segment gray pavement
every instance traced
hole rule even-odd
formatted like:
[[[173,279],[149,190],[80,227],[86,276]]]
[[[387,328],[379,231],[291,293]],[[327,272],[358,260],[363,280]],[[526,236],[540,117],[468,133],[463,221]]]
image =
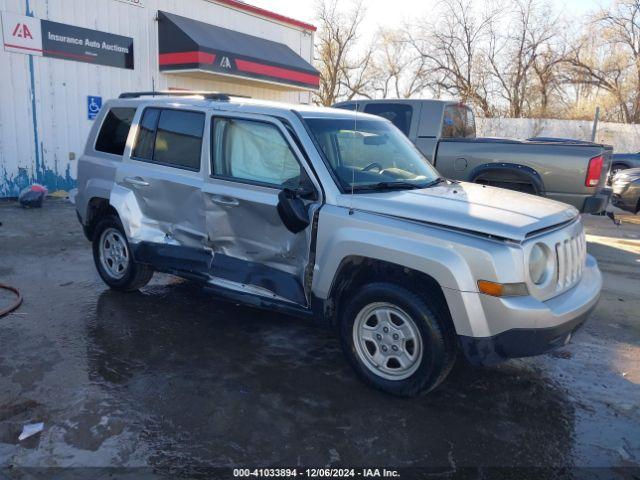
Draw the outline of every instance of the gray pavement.
[[[155,475],[205,475],[210,467],[345,466],[433,467],[452,473],[468,467],[568,467],[607,467],[604,478],[631,478],[640,461],[640,217],[623,216],[624,224],[617,229],[606,217],[587,217],[589,251],[597,257],[606,280],[602,298],[591,319],[566,348],[538,358],[515,360],[490,368],[472,368],[460,360],[449,379],[430,396],[409,400],[393,398],[364,386],[356,379],[343,358],[333,331],[301,320],[218,301],[198,285],[160,274],[141,293],[123,294],[107,290],[95,271],[89,243],[83,238],[72,204],[49,199],[42,210],[22,210],[12,202],[0,202],[0,281],[20,288],[26,300],[18,311],[0,320],[0,478],[24,467],[150,467]],[[24,423],[43,421],[45,431],[21,443],[17,439]],[[536,478],[540,472],[532,470],[517,478]],[[0,306],[9,298],[0,294]]]

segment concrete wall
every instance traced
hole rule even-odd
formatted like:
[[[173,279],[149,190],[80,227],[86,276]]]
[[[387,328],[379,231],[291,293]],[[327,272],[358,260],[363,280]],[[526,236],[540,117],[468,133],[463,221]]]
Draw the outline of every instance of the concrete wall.
[[[504,137],[524,139],[536,136],[571,138],[581,140],[590,140],[593,122],[589,121],[544,119],[484,118],[476,118],[478,135],[488,137]],[[596,141],[602,143],[612,145],[615,152],[640,152],[640,125],[635,125],[600,122],[597,130]]]
[[[156,16],[158,9],[286,44],[308,62],[313,60],[313,34],[304,29],[207,0],[143,0],[144,8],[113,0],[0,0],[1,10],[134,38],[134,71],[72,61],[6,52],[0,45],[0,196],[16,196],[20,189],[34,181],[46,184],[50,191],[59,189],[68,190],[75,185],[77,158],[81,155],[92,121],[87,119],[87,95],[101,96],[104,100],[118,96],[123,91],[177,88],[221,91],[261,98],[299,103],[309,103],[311,94],[257,82],[236,82],[212,75],[198,78],[177,74],[160,74],[158,63],[158,40]]]

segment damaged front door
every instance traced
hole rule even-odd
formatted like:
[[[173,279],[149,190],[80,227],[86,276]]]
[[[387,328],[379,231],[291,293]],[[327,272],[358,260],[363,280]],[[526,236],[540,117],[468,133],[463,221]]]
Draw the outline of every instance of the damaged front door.
[[[204,196],[208,242],[214,253],[213,274],[219,282],[257,294],[288,301],[305,306],[309,304],[304,286],[305,271],[309,262],[310,246],[313,233],[311,225],[305,226],[300,217],[308,216],[309,224],[319,204],[318,192],[292,138],[280,122],[269,117],[255,116],[218,116],[213,119],[211,127],[211,174],[204,187]],[[282,218],[286,209],[278,208],[279,196],[283,190],[294,196],[300,191],[301,199],[296,212],[298,216],[297,228],[287,228]]]

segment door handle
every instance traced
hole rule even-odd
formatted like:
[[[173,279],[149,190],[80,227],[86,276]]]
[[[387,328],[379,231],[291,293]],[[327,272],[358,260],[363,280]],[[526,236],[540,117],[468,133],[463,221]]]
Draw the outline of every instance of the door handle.
[[[234,207],[239,205],[239,201],[235,198],[224,196],[212,195],[211,198],[212,202],[213,202],[220,205],[228,207]]]
[[[150,186],[149,182],[146,181],[140,177],[125,177],[124,180],[125,182],[135,186],[141,187]]]

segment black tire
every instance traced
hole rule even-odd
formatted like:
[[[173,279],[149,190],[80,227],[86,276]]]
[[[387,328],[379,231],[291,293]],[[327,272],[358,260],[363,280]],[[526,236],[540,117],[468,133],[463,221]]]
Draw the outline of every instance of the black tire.
[[[399,285],[388,283],[373,283],[361,287],[347,300],[340,313],[339,332],[342,349],[352,367],[360,378],[366,383],[389,394],[404,397],[412,397],[425,394],[437,387],[446,377],[455,363],[456,353],[455,334],[447,307],[434,296],[417,294]],[[367,306],[379,302],[391,303],[407,313],[418,329],[422,340],[422,357],[416,370],[408,377],[400,380],[384,378],[373,372],[359,356],[353,338],[354,324],[359,313]]]
[[[98,221],[93,232],[92,246],[94,262],[101,278],[110,288],[120,291],[135,291],[145,286],[151,279],[154,273],[154,269],[147,265],[138,263],[134,261],[129,244],[120,221],[116,216],[109,215],[103,218]],[[107,271],[102,264],[100,257],[100,244],[102,237],[102,233],[109,229],[114,229],[118,231],[126,245],[129,260],[127,266],[123,271],[121,278],[116,278]]]

